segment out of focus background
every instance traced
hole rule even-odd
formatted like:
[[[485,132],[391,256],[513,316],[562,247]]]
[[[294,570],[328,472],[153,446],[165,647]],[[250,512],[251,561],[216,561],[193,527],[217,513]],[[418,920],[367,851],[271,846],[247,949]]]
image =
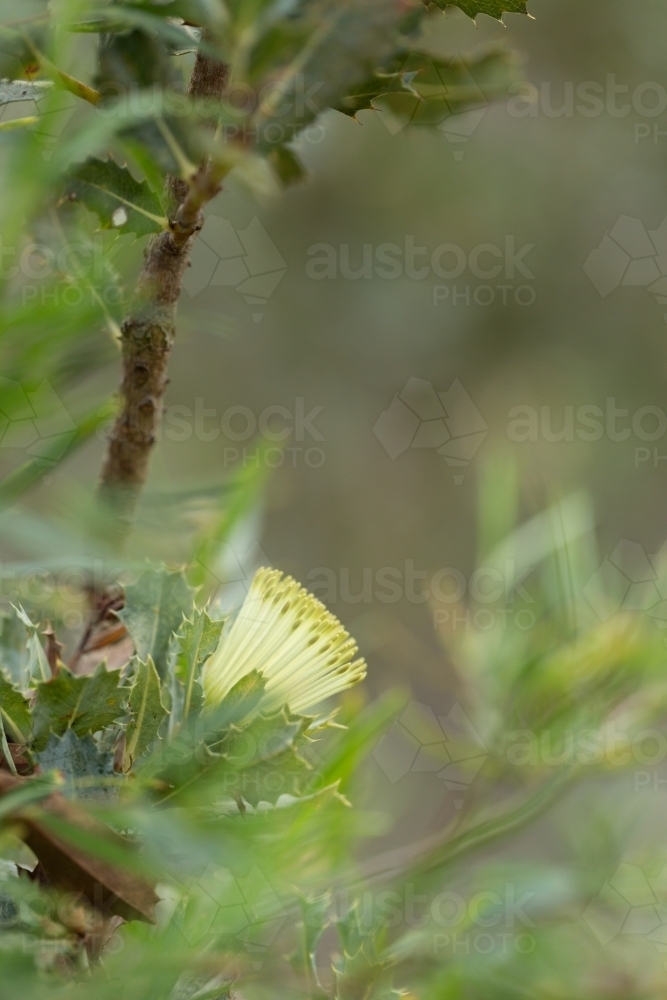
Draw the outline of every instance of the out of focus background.
[[[251,456],[262,426],[286,449],[269,451],[266,516],[238,540],[239,560],[257,543],[265,559],[320,589],[345,624],[366,638],[371,684],[376,690],[405,677],[431,695],[441,684],[442,661],[429,602],[409,601],[402,583],[407,565],[425,573],[453,567],[468,581],[477,559],[477,489],[481,471],[495,453],[508,454],[518,465],[522,518],[576,489],[591,492],[602,560],[623,540],[638,542],[650,556],[666,538],[667,422],[655,410],[667,412],[667,306],[648,288],[659,278],[660,254],[667,256],[667,230],[653,250],[649,235],[667,219],[667,89],[663,50],[667,11],[659,0],[644,0],[640,9],[622,0],[534,0],[532,19],[506,14],[506,27],[481,15],[476,26],[457,8],[434,20],[435,31],[425,42],[434,52],[453,56],[500,43],[518,52],[533,90],[488,105],[447,129],[400,128],[383,113],[361,112],[358,122],[332,112],[301,146],[311,175],[309,181],[261,204],[230,184],[209,212],[208,249],[197,254],[181,304],[181,329],[173,360],[164,435],[154,460],[152,488],[167,493],[214,485]],[[397,406],[384,425],[377,422],[413,379],[405,400],[423,398],[424,416],[438,420],[429,391],[446,394],[457,380],[478,415],[463,411],[451,437],[480,433],[473,456],[462,466],[451,466],[427,437],[420,448],[405,440]],[[103,448],[95,441],[33,496],[42,510],[64,493],[63,479],[91,483]],[[154,525],[152,553],[177,558],[157,512],[146,509]],[[401,599],[377,600],[377,573],[395,569]],[[111,352],[108,367],[95,386],[101,397],[113,391],[118,378],[117,360]],[[252,254],[236,239],[250,227],[256,238]],[[452,244],[436,258],[443,276],[431,265],[434,250]],[[393,638],[384,646],[372,643],[378,631]],[[408,275],[410,245],[420,250]]]
[[[667,139],[667,76],[664,59],[667,10],[661,0],[532,0],[533,19],[507,14],[503,25],[481,15],[476,25],[456,8],[437,18],[424,46],[450,58],[498,44],[518,52],[527,86],[493,104],[480,97],[478,110],[429,130],[405,127],[385,111],[361,111],[357,121],[332,112],[299,145],[310,174],[308,182],[259,201],[231,182],[213,205],[183,294],[162,438],[157,450],[134,558],[185,559],[192,533],[208,513],[201,497],[214,494],[229,475],[260,460],[269,471],[264,508],[237,530],[221,565],[207,568],[240,587],[262,562],[282,568],[319,594],[356,637],[369,664],[369,693],[406,683],[417,700],[446,717],[460,694],[441,637],[472,627],[497,627],[503,613],[519,628],[531,628],[531,568],[508,566],[498,576],[474,577],[485,544],[480,536],[479,483],[487,480],[484,521],[510,527],[571,494],[595,524],[599,566],[629,582],[651,585],[655,556],[667,536]],[[102,441],[96,438],[32,492],[25,509],[49,520],[55,537],[78,492],[89,491],[102,458]],[[92,345],[109,356],[103,374],[77,382],[61,400],[74,413],[81,397],[106,399],[118,382],[118,357],[108,339]],[[4,557],[31,560],[32,524],[13,511],[4,515]],[[416,784],[422,814],[457,808],[443,782],[433,782],[426,805]],[[142,250],[139,243],[115,255],[114,264],[131,275]],[[518,506],[500,486],[510,478],[518,484]]]

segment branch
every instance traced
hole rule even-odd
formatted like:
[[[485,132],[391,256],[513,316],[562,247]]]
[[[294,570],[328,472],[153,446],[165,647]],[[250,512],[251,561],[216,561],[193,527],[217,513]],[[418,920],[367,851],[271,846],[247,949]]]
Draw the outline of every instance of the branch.
[[[221,189],[223,168],[207,161],[202,164],[188,181],[173,177],[168,179],[167,192],[170,203],[170,229],[153,237],[146,250],[130,313],[121,326],[122,360],[121,409],[110,435],[99,488],[103,511],[111,515],[111,531],[117,544],[125,540],[132,526],[141,490],[147,478],[150,460],[162,414],[164,396],[168,382],[167,369],[176,331],[176,309],[194,241],[203,221],[202,209]],[[229,71],[225,64],[199,50],[188,89],[189,96],[220,99],[226,86]]]

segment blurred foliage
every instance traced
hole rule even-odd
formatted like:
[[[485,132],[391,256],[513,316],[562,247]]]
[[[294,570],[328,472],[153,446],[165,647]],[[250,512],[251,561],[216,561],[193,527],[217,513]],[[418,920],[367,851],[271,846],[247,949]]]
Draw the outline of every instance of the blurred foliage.
[[[487,471],[479,494],[479,569],[531,577],[529,629],[515,616],[457,631],[441,616],[444,653],[456,669],[461,713],[445,736],[434,711],[396,695],[364,706],[362,695],[345,694],[338,713],[310,716],[261,707],[272,678],[268,657],[243,675],[217,706],[205,704],[204,670],[227,633],[228,540],[258,517],[265,465],[260,461],[207,489],[147,498],[143,517],[169,538],[175,516],[189,518],[189,564],[147,568],[107,550],[102,533],[80,531],[95,517],[88,499],[69,487],[46,519],[14,503],[97,431],[114,405],[101,405],[94,375],[115,352],[143,237],[169,226],[163,187],[167,173],[186,181],[202,156],[221,162],[238,183],[257,195],[305,176],[294,142],[322,112],[384,109],[401,124],[431,125],[511,89],[517,78],[516,59],[495,47],[461,61],[430,55],[426,43],[440,4],[365,2],[93,2],[24,0],[18,20],[15,5],[0,3],[0,102],[16,115],[2,131],[6,194],[2,207],[2,249],[23,263],[3,272],[1,412],[35,436],[26,446],[30,457],[0,484],[0,536],[28,558],[6,568],[21,575],[27,609],[6,607],[0,638],[0,997],[85,996],[184,1000],[285,995],[340,998],[659,997],[665,993],[666,858],[637,851],[613,822],[623,810],[622,780],[658,779],[667,696],[662,622],[628,612],[596,616],[583,591],[596,578],[596,608],[615,602],[598,577],[590,503],[581,493],[558,501],[517,527],[519,475],[503,455]],[[383,815],[372,794],[380,759],[391,772],[451,770],[462,808],[430,838],[383,852],[377,842],[408,807],[397,793]],[[184,65],[198,45],[230,64],[230,88],[254,95],[246,110],[188,98]],[[75,609],[110,589],[123,584],[123,596],[107,608],[108,643],[91,650]],[[466,15],[525,13],[525,2],[460,0]],[[53,570],[67,574],[67,584],[35,599],[41,581]],[[573,832],[559,813],[564,798],[581,821]],[[308,645],[293,661],[308,672],[316,657]],[[74,652],[66,666],[57,636],[66,634]],[[551,837],[559,842],[550,859],[535,848]],[[250,657],[256,640],[250,628],[239,648]],[[58,395],[67,391],[75,416],[63,414]],[[605,810],[605,780],[617,798]],[[318,607],[312,635],[327,621]]]

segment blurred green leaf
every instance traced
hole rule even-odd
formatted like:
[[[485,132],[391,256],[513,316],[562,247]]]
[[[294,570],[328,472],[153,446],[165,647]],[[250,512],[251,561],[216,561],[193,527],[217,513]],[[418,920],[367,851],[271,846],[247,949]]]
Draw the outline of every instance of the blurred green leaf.
[[[108,418],[108,413],[96,406],[94,412],[79,421],[64,451],[60,439],[53,439],[50,452],[48,442],[45,442],[39,458],[28,461],[7,476],[0,483],[0,509],[14,503],[16,499],[42,479],[45,473],[45,468],[51,468],[62,461],[88,440]]]
[[[68,729],[61,737],[52,733],[43,749],[34,755],[43,772],[58,770],[67,779],[67,789],[73,798],[103,798],[107,790],[102,786],[96,786],[92,779],[81,784],[81,779],[110,778],[113,774],[113,753],[99,748],[89,732],[80,738],[73,729]]]
[[[271,164],[282,184],[286,186],[303,181],[307,175],[306,170],[296,154],[292,150],[285,146],[277,146],[270,151],[269,158]]]
[[[450,116],[468,111],[485,108],[494,97],[507,95],[519,78],[516,58],[506,50],[501,49],[466,59],[459,57],[445,59],[417,51],[399,53],[387,67],[387,77],[377,76],[375,84],[369,82],[360,94],[351,96],[352,105],[349,113],[354,113],[357,104],[363,99],[362,107],[373,107],[389,111],[400,120],[413,125],[438,126]]]
[[[4,730],[18,743],[25,744],[29,742],[32,729],[32,723],[29,702],[10,682],[0,670],[0,715]]]
[[[27,654],[25,626],[15,609],[12,607],[0,615],[0,669],[5,671],[13,684],[24,690],[27,686],[26,668],[27,664]]]

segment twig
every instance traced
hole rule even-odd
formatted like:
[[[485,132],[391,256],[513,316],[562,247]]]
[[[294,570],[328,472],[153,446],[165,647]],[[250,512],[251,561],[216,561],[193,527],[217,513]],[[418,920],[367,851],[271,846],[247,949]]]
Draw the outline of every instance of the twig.
[[[220,190],[223,170],[215,164],[204,162],[189,179],[168,178],[167,192],[172,208],[169,230],[153,237],[147,248],[130,313],[121,327],[123,376],[120,390],[122,406],[109,438],[99,489],[103,512],[110,514],[110,521],[103,526],[117,544],[122,544],[131,529],[140,493],[147,477],[150,459],[162,414],[163,400],[168,382],[167,368],[175,336],[176,310],[195,237],[202,225],[202,209]],[[189,96],[220,99],[227,84],[228,70],[225,64],[199,49],[188,89]]]

